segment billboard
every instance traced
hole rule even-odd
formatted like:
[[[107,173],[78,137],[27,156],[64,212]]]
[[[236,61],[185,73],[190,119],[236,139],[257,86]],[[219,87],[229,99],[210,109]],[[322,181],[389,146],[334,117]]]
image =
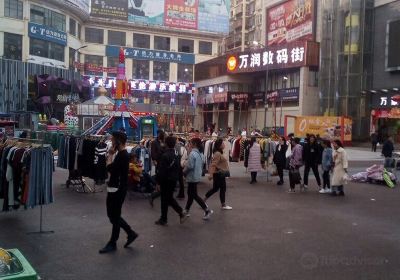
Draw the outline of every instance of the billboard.
[[[198,9],[198,30],[229,34],[229,22],[230,4],[230,0],[199,0]]]
[[[164,12],[165,0],[124,0],[128,2],[128,21],[131,22],[144,24],[151,25],[164,25]]]
[[[66,46],[67,44],[67,33],[42,25],[31,22],[29,22],[28,27],[29,31],[28,36],[29,34],[29,37],[38,39],[48,41],[59,44],[59,45]]]
[[[352,137],[352,121],[350,118],[342,117],[320,116],[299,116],[295,118],[295,133],[296,137],[304,137],[308,134],[320,135],[321,138],[326,139],[341,139],[346,142],[351,141]]]
[[[313,40],[313,30],[314,8],[314,0],[290,0],[288,1],[268,9],[267,10],[267,46],[278,45],[299,40]]]
[[[111,19],[122,20],[126,21],[128,18],[128,4],[127,0],[92,0],[91,3],[91,8],[90,15],[94,17],[97,17]]]
[[[198,0],[165,0],[164,13],[164,25],[170,27],[190,29],[197,29],[198,7]]]
[[[89,10],[90,0],[65,0],[65,2],[69,3],[85,12],[85,13],[89,13]]]

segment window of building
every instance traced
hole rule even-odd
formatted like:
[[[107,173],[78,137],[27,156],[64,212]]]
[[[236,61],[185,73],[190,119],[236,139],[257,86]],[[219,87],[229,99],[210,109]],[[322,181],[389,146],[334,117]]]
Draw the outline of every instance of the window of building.
[[[181,52],[190,53],[194,53],[194,41],[192,40],[182,39],[178,39],[178,51]]]
[[[199,54],[212,55],[212,42],[200,41],[199,42]]]
[[[124,46],[126,45],[126,33],[124,32],[115,31],[109,30],[108,33],[108,43],[109,45]]]
[[[142,48],[150,49],[150,35],[135,33],[133,35],[133,47]]]
[[[30,55],[33,55],[60,61],[64,61],[64,53],[65,47],[61,45],[51,42],[37,39],[33,38],[30,38]]]
[[[56,12],[33,4],[31,4],[31,10],[30,8],[31,17],[31,21],[35,23],[45,25],[61,31],[66,31],[66,19],[65,15]]]
[[[20,35],[8,33],[4,33],[4,58],[9,59],[18,60],[22,60],[22,36]]]
[[[117,67],[119,63],[119,58],[117,57],[108,57],[107,60],[107,67]],[[107,73],[107,76],[111,77],[115,77],[118,75],[115,73]]]
[[[70,18],[69,21],[69,33],[74,36],[76,36],[76,21],[74,19]]]
[[[178,82],[182,82],[191,83],[193,82],[193,65],[189,64],[178,64]]]
[[[19,0],[5,0],[4,13],[5,16],[17,19],[23,19],[23,2]]]
[[[75,54],[76,50],[72,48],[69,48],[69,66],[70,68],[74,68],[75,56]]]
[[[81,39],[81,24],[78,23],[78,38]]]
[[[169,81],[169,62],[162,62],[154,61],[153,66],[153,76],[154,80],[163,81]]]
[[[104,40],[104,30],[102,29],[90,28],[86,27],[85,30],[85,41],[90,43],[94,43],[103,44]]]
[[[85,65],[88,64],[94,65],[97,66],[103,67],[103,58],[102,56],[92,55],[85,55]],[[86,70],[86,66],[85,69],[85,74],[88,75],[96,75],[100,73],[98,72],[90,71]]]
[[[144,79],[148,80],[149,78],[149,61],[145,60],[133,60],[133,68],[132,75],[134,79]]]
[[[154,39],[154,49],[159,50],[163,50],[170,51],[170,38],[168,37],[155,36]]]

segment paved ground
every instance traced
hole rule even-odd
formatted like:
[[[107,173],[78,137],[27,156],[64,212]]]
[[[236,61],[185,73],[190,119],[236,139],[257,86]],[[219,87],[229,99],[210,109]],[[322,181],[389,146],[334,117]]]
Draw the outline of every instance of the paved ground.
[[[349,184],[346,188],[346,198],[335,198],[318,194],[313,179],[308,194],[286,194],[287,186],[279,187],[273,182],[266,182],[265,174],[261,175],[257,185],[249,185],[247,175],[243,173],[243,167],[233,164],[233,177],[228,182],[228,202],[235,208],[226,213],[220,210],[217,196],[210,199],[209,204],[215,212],[210,221],[204,222],[201,218],[202,214],[197,205],[193,205],[192,216],[184,225],[179,225],[177,214],[170,212],[168,228],[155,227],[154,222],[159,216],[159,201],[153,210],[145,199],[132,196],[125,204],[123,211],[126,218],[140,234],[132,249],[122,249],[122,239],[115,254],[100,256],[97,252],[109,238],[110,228],[105,211],[105,193],[81,194],[61,186],[67,175],[64,170],[57,170],[55,177],[56,202],[44,208],[45,229],[55,230],[53,235],[26,235],[27,231],[38,230],[39,209],[0,214],[0,247],[20,249],[44,279],[97,279],[272,279],[400,279],[400,236],[399,189],[390,189],[382,186],[363,184]],[[357,170],[369,165],[374,161],[359,159],[352,164],[351,170]],[[200,185],[200,193],[204,194],[211,184],[205,181]]]

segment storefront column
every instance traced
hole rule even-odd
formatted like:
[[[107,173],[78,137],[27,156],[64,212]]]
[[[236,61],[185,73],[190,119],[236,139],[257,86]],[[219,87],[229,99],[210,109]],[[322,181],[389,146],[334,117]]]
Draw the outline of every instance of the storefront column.
[[[234,126],[234,119],[235,115],[234,108],[234,103],[232,102],[229,103],[228,121],[228,126],[232,128],[233,130]]]
[[[213,125],[215,122],[218,126],[218,105],[220,104],[214,104],[213,107]],[[216,129],[218,128],[217,126]]]

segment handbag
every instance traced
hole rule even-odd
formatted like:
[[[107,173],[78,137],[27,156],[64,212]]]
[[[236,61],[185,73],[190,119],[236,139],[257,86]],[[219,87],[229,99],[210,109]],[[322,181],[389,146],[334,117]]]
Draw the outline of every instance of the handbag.
[[[215,173],[219,175],[218,176],[226,178],[226,177],[230,177],[230,171],[228,170],[229,171],[223,170],[219,170]]]
[[[289,174],[290,180],[293,184],[300,184],[301,182],[301,178],[302,180],[299,169],[296,169],[292,168],[289,170]]]

